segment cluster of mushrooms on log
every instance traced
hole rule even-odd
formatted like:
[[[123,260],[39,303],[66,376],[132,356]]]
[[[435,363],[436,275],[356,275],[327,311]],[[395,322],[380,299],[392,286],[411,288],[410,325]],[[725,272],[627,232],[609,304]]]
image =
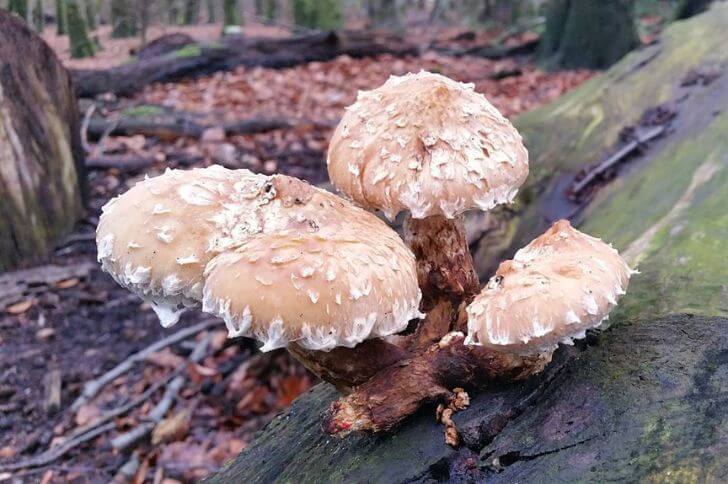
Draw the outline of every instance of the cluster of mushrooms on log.
[[[146,179],[104,206],[97,233],[98,259],[116,281],[150,303],[165,326],[173,325],[186,308],[198,307],[223,319],[231,337],[250,337],[262,342],[262,352],[284,347],[316,375],[336,386],[343,396],[328,409],[322,427],[331,434],[344,435],[353,431],[389,431],[424,404],[439,403],[438,417],[446,426],[446,442],[457,445],[458,437],[450,416],[468,404],[466,389],[527,377],[544,369],[559,343],[570,344],[601,323],[626,289],[632,271],[612,247],[560,221],[503,263],[481,291],[465,235],[463,213],[472,209],[488,210],[512,200],[528,175],[528,153],[517,130],[474,87],[425,71],[391,78],[379,88],[361,93],[342,119],[331,140],[327,160],[330,179],[346,199],[285,175],[268,176],[214,166],[186,171],[170,170],[158,177]],[[390,219],[407,211],[403,238],[370,211],[380,210]]]

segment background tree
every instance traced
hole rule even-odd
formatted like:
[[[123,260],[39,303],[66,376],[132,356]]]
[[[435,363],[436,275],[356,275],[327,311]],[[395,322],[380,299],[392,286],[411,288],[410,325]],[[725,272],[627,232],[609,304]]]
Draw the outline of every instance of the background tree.
[[[92,57],[95,53],[95,47],[93,41],[89,38],[86,23],[79,4],[79,0],[67,0],[67,25],[70,44],[70,50],[72,58]]]
[[[256,10],[256,14],[263,19],[264,23],[271,24],[275,19],[277,15],[278,7],[276,0],[256,0],[255,3]]]
[[[85,12],[88,29],[92,31],[97,28],[97,19],[99,8],[98,0],[83,0],[85,8]]]
[[[138,33],[138,28],[136,12],[136,2],[133,0],[111,0],[111,11],[112,37],[119,38],[136,36]]]
[[[8,11],[17,15],[26,21],[28,18],[28,0],[9,0],[8,7]]]
[[[366,9],[368,17],[372,25],[376,27],[391,28],[396,28],[400,26],[399,9],[396,1],[390,0],[367,0],[366,5]]]
[[[55,0],[55,7],[56,23],[57,35],[64,35],[67,33],[66,20],[67,17],[65,0]]]
[[[675,10],[675,19],[678,20],[688,18],[706,10],[712,2],[712,0],[680,0]]]
[[[312,29],[335,29],[340,27],[343,21],[342,4],[341,0],[293,0],[293,10],[294,22],[296,25]]]
[[[215,1],[213,0],[206,0],[207,14],[207,22],[210,23],[215,23],[217,18]]]
[[[44,28],[44,23],[43,0],[34,0],[32,12],[32,18],[34,27],[36,31],[42,33]]]
[[[223,30],[228,27],[235,26],[239,26],[241,22],[241,18],[239,12],[238,4],[237,0],[224,0],[223,6],[224,14],[224,19]]]
[[[183,23],[186,25],[190,25],[195,24],[199,22],[200,0],[185,0],[184,6],[183,19]]]
[[[561,68],[589,68],[598,69],[605,68],[616,62],[639,43],[633,16],[634,0],[615,0],[606,2],[601,0],[551,0],[547,13],[545,30],[541,40],[540,57],[552,67]]]

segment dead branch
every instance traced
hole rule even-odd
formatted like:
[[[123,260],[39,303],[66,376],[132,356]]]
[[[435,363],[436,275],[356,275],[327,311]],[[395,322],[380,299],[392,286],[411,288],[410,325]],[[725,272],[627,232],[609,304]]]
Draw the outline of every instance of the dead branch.
[[[180,391],[186,383],[187,377],[184,373],[175,377],[167,386],[164,394],[162,398],[148,414],[145,421],[133,429],[112,439],[111,444],[114,448],[121,451],[125,451],[129,449],[142,439],[149,435],[157,424],[163,419],[174,403]],[[191,363],[198,363],[206,355],[208,344],[212,338],[208,335],[200,339],[195,348],[188,358]]]
[[[645,143],[663,134],[667,126],[659,125],[645,131],[638,131],[634,139],[625,145],[615,153],[590,170],[580,179],[573,183],[570,192],[573,197],[577,197],[600,176],[612,167],[619,163]]]
[[[80,263],[66,266],[50,265],[43,266],[0,274],[0,307],[4,307],[17,301],[27,294],[30,288],[43,285],[48,286],[63,280],[73,278],[85,278],[94,270],[99,266],[96,263],[91,261],[80,262]]]
[[[75,400],[71,406],[72,411],[77,411],[84,404],[97,395],[104,386],[132,368],[134,364],[145,359],[151,354],[158,351],[179,341],[194,335],[216,324],[216,320],[209,320],[181,330],[163,339],[158,341],[142,350],[133,354],[109,371],[97,378],[86,383],[80,396]]]
[[[93,439],[105,432],[115,428],[116,423],[109,423],[69,440],[37,456],[27,460],[3,465],[0,465],[0,472],[10,472],[33,467],[40,467],[51,463],[64,455],[70,450],[81,444]]]

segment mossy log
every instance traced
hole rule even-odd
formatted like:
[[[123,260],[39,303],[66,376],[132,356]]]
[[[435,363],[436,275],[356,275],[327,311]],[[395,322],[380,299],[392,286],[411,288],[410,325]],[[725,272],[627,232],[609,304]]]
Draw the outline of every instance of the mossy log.
[[[304,35],[288,38],[248,38],[240,36],[227,36],[221,40],[222,44],[210,45],[190,44],[177,51],[104,70],[80,70],[72,72],[79,97],[90,97],[107,92],[123,95],[129,95],[154,82],[173,82],[183,78],[203,76],[220,71],[228,71],[240,66],[262,66],[270,68],[284,68],[315,61],[326,61],[341,55],[356,57],[376,56],[381,54],[408,55],[416,53],[417,49],[395,34],[351,31],[332,31]]]
[[[77,105],[69,75],[51,49],[21,21],[0,9],[0,214],[0,270],[6,270],[44,256],[57,240],[71,230],[74,223],[82,214],[85,176],[79,130]]]
[[[338,393],[324,383],[303,396],[261,432],[242,454],[208,479],[208,483],[253,482],[606,482],[720,482],[728,473],[728,311],[725,281],[728,263],[728,75],[719,75],[728,63],[728,52],[720,46],[728,23],[728,5],[717,5],[708,13],[671,26],[658,44],[630,55],[611,69],[553,104],[517,119],[532,156],[532,179],[520,198],[515,215],[502,215],[500,235],[507,239],[499,246],[486,234],[476,258],[485,277],[500,258],[510,256],[554,219],[571,215],[580,228],[614,243],[642,273],[635,276],[607,330],[590,335],[575,347],[562,347],[543,373],[523,383],[498,386],[472,396],[471,407],[454,415],[464,444],[456,450],[446,445],[433,408],[424,408],[393,433],[382,435],[352,435],[338,440],[321,431],[321,415]],[[617,178],[603,179],[587,198],[571,202],[567,189],[580,171],[596,164],[618,148],[623,127],[651,122],[642,113],[668,102],[678,114],[668,124],[664,135],[617,167]]]

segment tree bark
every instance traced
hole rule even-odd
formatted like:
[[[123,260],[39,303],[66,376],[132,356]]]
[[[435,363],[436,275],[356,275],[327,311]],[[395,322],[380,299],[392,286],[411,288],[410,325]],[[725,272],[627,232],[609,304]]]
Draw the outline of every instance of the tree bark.
[[[69,232],[83,212],[85,173],[79,133],[78,114],[74,93],[68,74],[49,47],[23,23],[0,9],[0,214],[0,270],[6,270],[41,258],[52,248],[54,243]]]
[[[633,17],[634,0],[618,0],[607,2],[599,0],[551,0],[549,7],[540,53],[541,58],[551,66],[557,68],[581,68],[602,69],[610,66],[639,44]]]
[[[71,55],[74,58],[92,57],[95,53],[95,47],[93,43],[89,38],[86,23],[78,2],[80,0],[66,0],[67,16],[67,23]]]
[[[138,27],[137,16],[135,10],[136,5],[134,0],[111,0],[111,10],[112,36],[116,38],[135,37],[138,33]]]

